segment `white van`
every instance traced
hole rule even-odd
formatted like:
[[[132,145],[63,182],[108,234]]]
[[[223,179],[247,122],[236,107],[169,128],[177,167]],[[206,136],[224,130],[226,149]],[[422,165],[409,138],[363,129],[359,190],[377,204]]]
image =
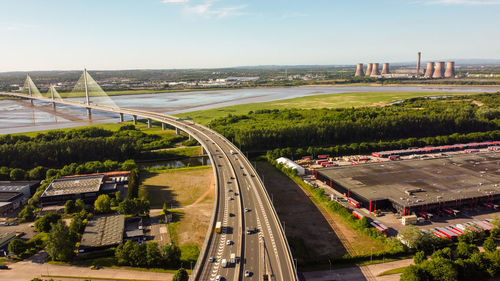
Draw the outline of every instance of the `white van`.
[[[228,264],[226,259],[222,259],[221,264],[223,268],[226,268]]]

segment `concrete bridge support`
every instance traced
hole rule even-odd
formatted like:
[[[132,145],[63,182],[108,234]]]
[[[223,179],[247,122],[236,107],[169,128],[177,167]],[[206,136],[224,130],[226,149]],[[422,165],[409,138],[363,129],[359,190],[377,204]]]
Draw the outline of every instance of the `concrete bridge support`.
[[[152,127],[152,120],[148,118],[147,121],[147,127],[150,128]]]
[[[52,104],[53,109],[56,110],[56,104],[54,101]]]
[[[166,124],[164,123],[160,124],[162,125],[162,130],[166,130]]]
[[[203,146],[201,146],[201,151],[202,155],[207,155],[207,152]],[[202,164],[205,165],[205,163]]]
[[[137,116],[135,115],[133,115],[133,124],[136,125],[137,125]]]
[[[191,139],[192,141],[192,136],[190,135],[188,135],[190,141]]]
[[[122,113],[120,113],[120,122],[124,122],[124,114]]]
[[[86,108],[87,110],[87,115],[89,119],[91,119],[92,113],[91,112],[91,108]]]
[[[175,131],[176,133],[176,135],[181,135],[180,131],[181,133],[181,130],[180,129],[176,127]]]

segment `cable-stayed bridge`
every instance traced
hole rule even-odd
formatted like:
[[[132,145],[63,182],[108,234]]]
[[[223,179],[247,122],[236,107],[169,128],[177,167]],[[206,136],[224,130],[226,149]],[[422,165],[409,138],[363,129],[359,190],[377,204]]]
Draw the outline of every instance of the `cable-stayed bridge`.
[[[85,69],[70,95],[83,98],[81,102],[62,98],[53,86],[44,94],[40,93],[35,84],[28,75],[22,92],[0,92],[0,95],[39,101],[52,103],[55,108],[58,104],[86,108],[89,118],[94,110],[115,113],[120,116],[120,121],[124,120],[124,115],[132,115],[135,124],[138,118],[146,118],[150,127],[153,120],[161,123],[164,130],[167,124],[176,128],[178,133],[182,130],[198,141],[211,160],[216,181],[214,207],[204,243],[198,260],[192,272],[190,280],[215,280],[220,275],[225,280],[257,280],[294,281],[298,280],[296,268],[283,228],[262,181],[253,166],[240,150],[228,140],[216,132],[199,124],[164,114],[118,107],[106,94]]]

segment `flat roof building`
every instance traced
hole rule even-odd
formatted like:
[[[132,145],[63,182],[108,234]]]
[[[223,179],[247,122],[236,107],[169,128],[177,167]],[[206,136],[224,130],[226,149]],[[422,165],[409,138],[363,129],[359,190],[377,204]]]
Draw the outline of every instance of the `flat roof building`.
[[[360,202],[368,209],[372,211],[381,208],[392,206],[405,216],[413,211],[440,209],[445,206],[458,209],[463,206],[476,207],[483,202],[488,202],[500,199],[500,153],[491,153],[462,154],[444,158],[437,158],[414,160],[407,160],[331,168],[320,169],[316,171],[318,179],[323,181],[334,189]]]
[[[34,193],[34,189],[41,183],[38,181],[0,181],[0,193],[3,192],[21,192],[27,197],[29,197]]]
[[[104,175],[90,175],[88,176],[79,176],[77,177],[54,179],[41,196],[41,200],[43,204],[52,204],[63,203],[69,200],[81,199],[87,202],[95,200],[99,194]]]
[[[88,221],[80,242],[79,251],[83,252],[111,247],[122,243],[123,239],[125,224],[125,215],[110,215],[108,216],[104,216],[96,217]]]

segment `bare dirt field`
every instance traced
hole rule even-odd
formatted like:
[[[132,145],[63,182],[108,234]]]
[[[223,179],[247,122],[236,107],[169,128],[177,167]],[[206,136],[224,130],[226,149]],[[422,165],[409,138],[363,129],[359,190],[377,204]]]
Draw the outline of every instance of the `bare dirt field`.
[[[257,169],[260,175],[264,175],[265,185],[270,195],[272,194],[273,202],[279,217],[284,223],[286,235],[291,246],[294,256],[301,260],[307,260],[312,258],[339,257],[347,253],[347,251],[344,247],[327,220],[311,201],[293,181],[266,162],[257,162]]]

